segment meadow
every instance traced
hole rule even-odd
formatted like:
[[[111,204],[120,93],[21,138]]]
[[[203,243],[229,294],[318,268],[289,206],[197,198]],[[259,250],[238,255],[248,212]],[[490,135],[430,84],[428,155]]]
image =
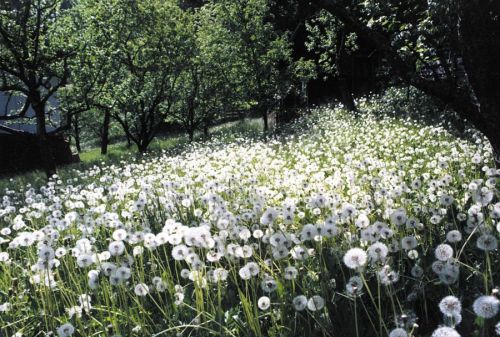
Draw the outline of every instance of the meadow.
[[[181,151],[159,150],[152,155],[117,160],[66,169],[45,184],[29,184],[25,178],[4,181],[0,209],[0,336],[205,336],[446,337],[467,336],[490,337],[500,333],[499,292],[500,281],[498,239],[500,231],[499,172],[493,165],[491,145],[472,128],[459,138],[446,121],[431,125],[413,118],[392,116],[367,102],[359,102],[363,112],[355,116],[338,107],[322,107],[264,138],[243,134],[229,136],[223,132],[208,142],[184,143]]]

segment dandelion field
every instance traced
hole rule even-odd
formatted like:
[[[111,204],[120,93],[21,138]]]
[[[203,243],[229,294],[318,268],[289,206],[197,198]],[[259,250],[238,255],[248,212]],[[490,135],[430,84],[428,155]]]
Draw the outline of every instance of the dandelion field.
[[[336,108],[322,108],[292,124],[291,132],[273,135],[266,141],[240,137],[224,147],[217,142],[193,145],[180,155],[161,155],[127,163],[95,167],[84,172],[74,171],[64,179],[56,177],[40,189],[13,184],[3,195],[0,207],[0,336],[248,336],[417,337],[493,336],[500,331],[499,298],[500,277],[498,244],[500,211],[498,184],[499,171],[493,167],[490,144],[472,130],[467,139],[457,138],[444,126],[430,126],[412,120],[365,113],[356,117]]]

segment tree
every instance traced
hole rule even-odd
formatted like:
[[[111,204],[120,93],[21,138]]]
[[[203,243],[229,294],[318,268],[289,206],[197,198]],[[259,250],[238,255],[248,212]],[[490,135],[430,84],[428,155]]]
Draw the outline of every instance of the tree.
[[[110,114],[122,127],[127,136],[136,144],[139,151],[144,152],[154,138],[170,112],[176,98],[178,80],[185,66],[188,44],[184,42],[190,38],[185,27],[188,15],[181,10],[175,1],[146,0],[139,2],[132,2],[124,0],[116,0],[104,2],[95,0],[81,0],[78,5],[78,10],[85,19],[84,25],[89,35],[100,37],[92,39],[89,46],[97,57],[98,62],[89,62],[87,69],[104,62],[106,66],[106,84],[99,89],[99,94],[94,97],[92,105]]]
[[[285,34],[278,34],[269,20],[269,4],[267,0],[222,0],[216,2],[215,9],[218,13],[218,17],[224,27],[232,36],[232,44],[239,49],[240,82],[248,102],[254,101],[256,108],[264,120],[264,132],[269,129],[268,117],[269,109],[276,104],[276,98],[287,86],[283,73],[288,70],[288,66],[291,62],[290,57],[291,50]]]
[[[77,53],[75,57],[70,60],[69,67],[71,74],[68,85],[63,88],[59,94],[62,109],[71,109],[81,112],[72,118],[72,131],[78,151],[80,151],[79,139],[81,131],[88,129],[100,139],[101,147],[101,154],[106,155],[109,142],[109,132],[112,112],[117,103],[117,97],[114,93],[114,87],[119,79],[116,71],[120,66],[119,60],[116,56],[117,52],[110,43],[113,33],[108,23],[111,19],[111,9],[114,3],[104,3],[100,1],[80,1],[75,3],[71,10],[70,20],[66,22],[68,34]],[[84,117],[80,113],[85,113]]]
[[[238,108],[243,102],[239,85],[239,79],[238,50],[231,44],[232,36],[219,24],[212,4],[206,4],[197,10],[190,12],[191,23],[187,26],[191,39],[184,42],[189,44],[189,52],[184,70],[179,79],[177,101],[174,110],[174,118],[187,130],[190,140],[193,140],[195,130],[203,127],[204,135],[208,137],[208,128],[223,112]]]
[[[308,98],[308,91],[307,86],[309,81],[317,77],[317,72],[315,63],[311,60],[305,60],[304,58],[300,58],[300,59],[293,63],[292,68],[293,66],[293,71],[294,77],[300,81],[301,85],[301,99],[303,104],[307,106],[309,105]]]
[[[48,119],[47,112],[48,101],[66,84],[69,76],[68,62],[75,54],[71,44],[66,39],[61,23],[65,18],[62,0],[26,0],[22,1],[3,1],[0,5],[0,90],[14,96],[24,97],[24,103],[21,109],[17,111],[4,111],[0,116],[0,120],[8,120],[25,119],[31,106],[36,122],[36,133],[40,153],[47,176],[53,175],[56,171],[53,155],[48,140],[47,123]],[[68,127],[69,113],[66,117],[61,114],[58,118],[62,120],[61,125],[51,133],[56,133]]]
[[[431,1],[426,2],[415,0],[402,2],[397,0],[383,1],[365,1],[349,7],[345,1],[319,0],[317,4],[337,18],[346,27],[368,42],[386,58],[388,67],[394,76],[432,96],[439,98],[471,123],[488,138],[492,146],[496,165],[500,168],[500,95],[500,67],[497,62],[500,57],[500,26],[498,22],[500,14],[500,5],[499,1],[479,0],[459,0]]]
[[[326,11],[320,11],[315,17],[306,22],[306,28],[308,32],[308,36],[306,42],[307,49],[318,55],[318,64],[321,74],[326,77],[330,76],[334,76],[338,79],[342,102],[346,108],[352,111],[356,111],[356,107],[350,86],[346,69],[346,64],[350,55],[357,50],[356,35],[346,30],[344,26],[333,15]]]

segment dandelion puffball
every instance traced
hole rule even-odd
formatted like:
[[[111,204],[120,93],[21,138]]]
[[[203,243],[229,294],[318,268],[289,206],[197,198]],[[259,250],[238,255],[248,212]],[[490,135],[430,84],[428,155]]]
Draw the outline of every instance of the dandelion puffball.
[[[142,283],[140,283],[136,285],[134,289],[134,293],[138,296],[146,296],[149,292],[149,288],[146,284]]]
[[[70,323],[66,323],[57,328],[57,332],[59,336],[60,337],[67,337],[72,336],[75,331],[75,330],[72,324]]]
[[[315,295],[310,298],[307,303],[307,308],[311,311],[316,311],[320,310],[324,307],[325,303],[324,299],[320,296],[319,295]]]
[[[303,295],[298,295],[300,296],[296,296],[292,301],[292,303],[296,311],[303,311],[306,307],[308,302],[307,297]]]
[[[446,296],[441,300],[439,304],[439,308],[442,313],[447,316],[452,317],[461,313],[461,305],[460,301],[457,297],[453,296]]]
[[[258,299],[258,305],[259,309],[264,310],[270,309],[269,308],[271,303],[269,297],[265,296],[263,296]]]
[[[389,334],[389,337],[408,337],[408,333],[404,329],[400,328],[395,328],[397,329],[393,329]]]
[[[346,266],[351,269],[356,269],[364,266],[367,262],[367,255],[365,251],[363,249],[359,248],[350,248],[345,254],[343,258],[343,261]]]
[[[497,314],[499,310],[500,302],[495,296],[481,296],[475,300],[473,304],[473,309],[476,315],[480,317],[488,319],[493,317]]]
[[[431,337],[461,337],[459,333],[454,329],[449,327],[440,327],[434,331]]]
[[[448,261],[453,255],[453,249],[450,245],[446,244],[441,244],[437,246],[435,250],[435,258],[441,261]]]

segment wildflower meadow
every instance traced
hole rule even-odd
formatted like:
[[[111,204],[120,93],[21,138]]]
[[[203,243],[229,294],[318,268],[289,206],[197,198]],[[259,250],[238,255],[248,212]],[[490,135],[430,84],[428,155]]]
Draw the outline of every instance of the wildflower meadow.
[[[459,138],[447,123],[434,124],[372,112],[365,101],[365,112],[356,115],[334,107],[321,107],[293,122],[285,132],[278,131],[264,138],[242,136],[225,145],[219,138],[206,143],[194,143],[179,154],[165,153],[112,164],[97,165],[85,171],[69,170],[40,187],[14,181],[0,193],[0,336],[209,336],[440,337],[491,337],[500,332],[500,282],[498,241],[500,229],[499,170],[495,168],[490,144],[477,131],[469,130]]]

